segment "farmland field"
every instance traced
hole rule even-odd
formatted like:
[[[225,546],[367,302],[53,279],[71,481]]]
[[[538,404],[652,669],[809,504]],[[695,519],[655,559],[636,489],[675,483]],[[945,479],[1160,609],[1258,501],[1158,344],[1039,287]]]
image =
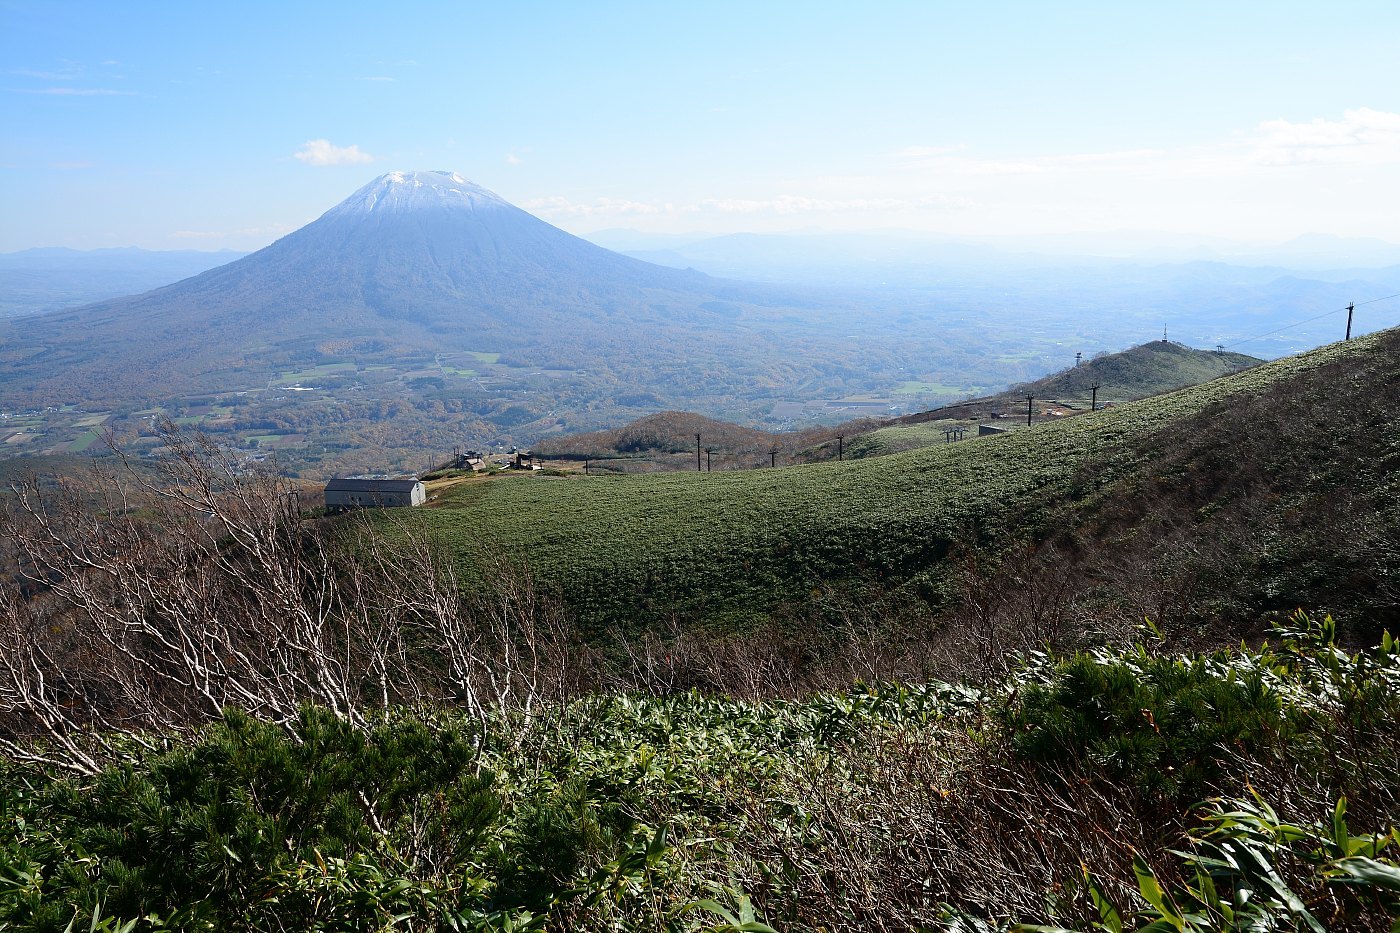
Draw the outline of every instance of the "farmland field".
[[[980,386],[957,386],[933,382],[906,381],[893,391],[897,394],[936,394],[946,396],[972,396],[984,391],[986,387]]]
[[[69,449],[71,453],[81,453],[87,451],[99,440],[101,435],[96,430],[90,430],[71,443]]]

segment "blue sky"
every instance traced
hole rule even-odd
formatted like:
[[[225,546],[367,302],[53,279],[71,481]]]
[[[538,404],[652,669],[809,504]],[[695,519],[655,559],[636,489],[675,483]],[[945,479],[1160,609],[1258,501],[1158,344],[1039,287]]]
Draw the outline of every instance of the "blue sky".
[[[977,235],[1142,230],[1277,241],[1307,232],[1400,239],[1400,3],[1388,2],[1262,3],[812,3],[458,3],[392,7],[380,3],[0,2],[0,251],[33,246],[255,249],[314,218],[378,174],[395,169],[453,169],[574,233],[624,226],[653,232],[906,229]]]

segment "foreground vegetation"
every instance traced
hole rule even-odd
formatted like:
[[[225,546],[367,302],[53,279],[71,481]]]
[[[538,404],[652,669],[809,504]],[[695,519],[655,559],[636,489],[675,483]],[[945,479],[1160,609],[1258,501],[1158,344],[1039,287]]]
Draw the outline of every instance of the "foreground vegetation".
[[[1012,922],[1101,929],[1385,929],[1400,916],[1400,792],[1393,769],[1400,752],[1400,656],[1393,642],[1352,654],[1336,647],[1332,623],[1299,616],[1267,647],[1176,659],[1142,648],[1026,658],[1007,678],[984,688],[883,684],[789,701],[744,701],[699,695],[588,695],[528,712],[502,705],[484,722],[446,710],[388,710],[362,731],[325,710],[308,707],[283,728],[233,712],[169,748],[131,749],[91,778],[74,779],[11,763],[0,774],[0,924],[25,929],[211,929],[747,930],[994,929]]]

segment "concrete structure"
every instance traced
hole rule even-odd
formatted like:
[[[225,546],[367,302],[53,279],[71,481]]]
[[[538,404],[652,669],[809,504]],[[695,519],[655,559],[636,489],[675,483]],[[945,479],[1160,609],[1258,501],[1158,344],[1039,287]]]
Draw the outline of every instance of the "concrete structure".
[[[1011,428],[1002,426],[983,424],[979,424],[978,429],[978,436],[984,436],[1010,433]]]
[[[327,482],[324,493],[327,510],[332,512],[355,508],[374,507],[409,507],[422,505],[426,500],[425,488],[421,482],[413,478],[391,479],[346,479],[336,478]]]

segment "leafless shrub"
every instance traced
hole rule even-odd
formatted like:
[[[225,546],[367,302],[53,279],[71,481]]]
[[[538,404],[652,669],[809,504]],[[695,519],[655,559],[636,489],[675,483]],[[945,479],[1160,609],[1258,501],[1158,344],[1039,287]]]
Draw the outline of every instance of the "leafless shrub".
[[[416,626],[436,657],[441,658],[448,699],[466,708],[484,722],[493,710],[508,708],[524,718],[526,726],[541,705],[558,705],[598,684],[600,659],[568,621],[559,602],[540,591],[528,569],[500,559],[486,567],[484,584],[469,591],[459,585],[449,566],[433,563],[430,553],[422,556],[434,573],[431,585],[424,588],[425,600],[433,611],[405,613],[405,620]]]
[[[748,832],[738,840],[745,889],[761,894],[768,916],[791,928],[841,931],[900,930],[936,925],[944,903],[978,915],[1029,919],[1045,916],[1047,892],[1058,893],[1066,910],[1075,911],[1076,885],[1086,864],[1124,887],[1116,894],[1127,897],[1133,850],[1153,851],[1173,829],[1147,820],[1116,788],[1021,766],[993,754],[958,729],[911,729],[881,730],[853,744],[810,759],[793,779],[803,806],[797,817],[778,799],[736,788],[736,806],[745,811]]]
[[[612,630],[608,684],[612,688],[662,697],[690,690],[748,699],[798,698],[822,690],[845,690],[855,683],[926,680],[933,670],[928,633],[934,621],[903,605],[895,609],[875,604],[876,594],[858,593],[839,596],[831,590],[819,590],[816,602],[799,604],[741,629],[711,630],[673,616],[659,626],[635,631]]]
[[[944,618],[931,648],[940,676],[946,678],[965,677],[981,683],[1001,676],[1013,666],[1017,656],[1031,650],[1068,647],[1085,638],[1088,620],[1079,600],[1085,589],[1082,570],[1053,544],[1038,547],[1023,543],[998,558],[970,548],[961,555],[954,576],[955,602]]]
[[[97,769],[109,734],[176,733],[198,727],[232,705],[274,722],[290,722],[304,703],[318,704],[361,726],[379,710],[432,700],[460,704],[479,717],[507,708],[530,716],[539,703],[562,699],[588,667],[586,654],[569,636],[560,611],[538,593],[528,575],[504,564],[491,569],[486,584],[469,597],[431,546],[388,519],[361,515],[331,524],[303,519],[294,488],[277,476],[249,471],[209,440],[166,424],[161,431],[167,453],[154,480],[133,469],[94,469],[87,485],[19,483],[0,511],[0,538],[6,541],[6,585],[0,599],[0,751],[85,772]]]
[[[609,679],[612,688],[655,696],[665,696],[692,690],[746,697],[793,695],[803,668],[801,646],[793,639],[782,637],[770,623],[746,632],[705,632],[672,616],[659,626],[633,632],[613,629],[609,637],[614,658]]]

